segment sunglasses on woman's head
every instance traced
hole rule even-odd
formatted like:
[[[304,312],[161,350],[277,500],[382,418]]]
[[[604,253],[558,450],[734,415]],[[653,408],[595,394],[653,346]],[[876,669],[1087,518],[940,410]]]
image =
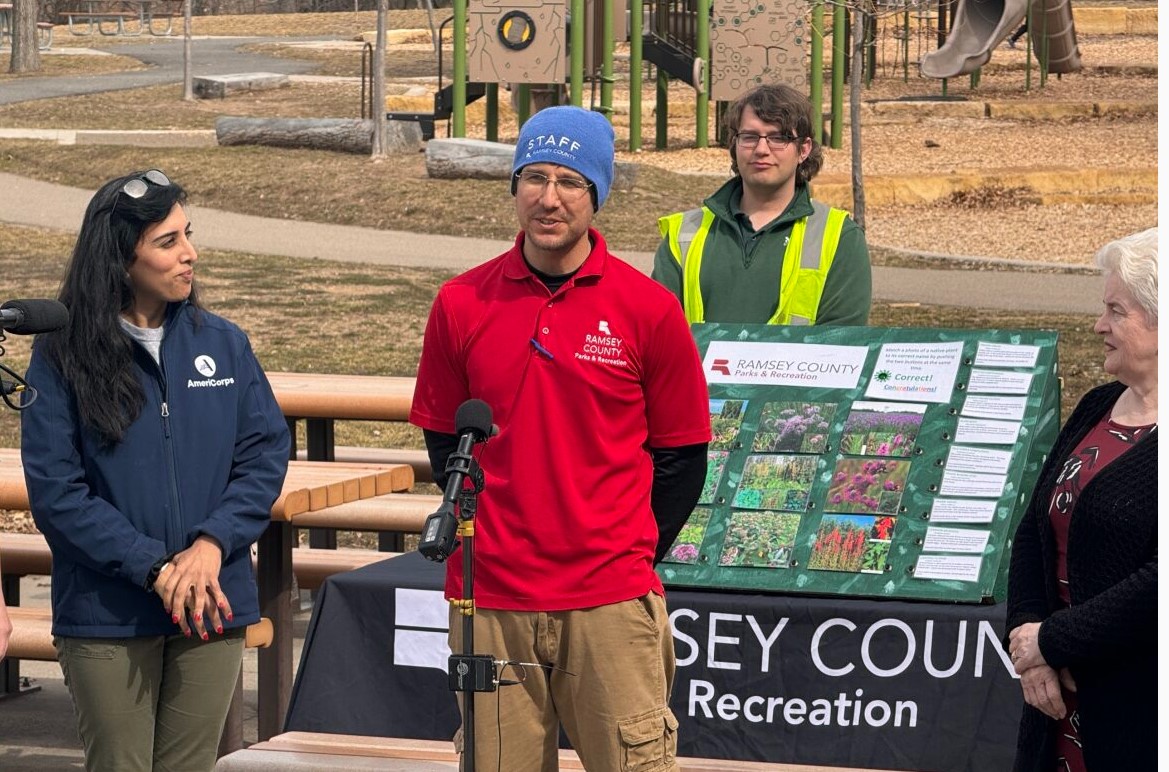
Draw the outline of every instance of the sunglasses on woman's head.
[[[169,178],[161,171],[157,169],[152,169],[144,172],[127,181],[122,187],[121,192],[134,199],[138,199],[145,195],[148,189],[148,183],[163,187],[171,185]]]

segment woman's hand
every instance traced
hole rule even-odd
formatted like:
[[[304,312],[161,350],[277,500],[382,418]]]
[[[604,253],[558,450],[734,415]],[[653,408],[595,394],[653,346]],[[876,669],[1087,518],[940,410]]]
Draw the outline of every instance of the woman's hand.
[[[1053,719],[1059,720],[1066,716],[1066,708],[1060,689],[1062,674],[1044,664],[1030,668],[1020,673],[1021,683],[1025,702]],[[1067,677],[1070,683],[1070,673]]]
[[[1009,646],[1011,659],[1017,673],[1021,674],[1031,668],[1048,665],[1038,646],[1038,636],[1041,623],[1027,623],[1021,625],[1010,632],[1009,637],[1010,642]]]
[[[176,554],[160,573],[154,588],[162,600],[166,610],[185,635],[190,636],[192,627],[188,620],[188,615],[196,633],[205,641],[209,638],[206,626],[206,619],[210,620],[213,630],[221,634],[223,630],[222,618],[232,620],[232,612],[227,598],[220,588],[218,578],[222,562],[222,551],[218,543],[209,536],[201,535],[185,550]]]

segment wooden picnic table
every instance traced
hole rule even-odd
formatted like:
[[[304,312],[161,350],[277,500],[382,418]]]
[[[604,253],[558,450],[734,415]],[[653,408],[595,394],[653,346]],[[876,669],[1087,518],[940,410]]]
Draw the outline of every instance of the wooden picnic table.
[[[404,377],[281,372],[266,372],[267,376],[281,410],[293,429],[297,420],[306,420],[307,449],[310,460],[333,461],[333,425],[335,420],[407,421],[415,387],[415,377]]]
[[[181,0],[72,0],[77,9],[60,11],[58,16],[64,19],[71,34],[79,36],[92,35],[96,32],[105,36],[138,36],[147,31],[156,36],[166,36],[172,33],[174,16],[181,11]],[[155,21],[165,22],[165,27],[155,27]],[[126,22],[138,22],[135,27],[128,27]]]
[[[415,387],[416,378],[406,377],[284,372],[266,372],[277,401],[288,423],[292,438],[291,457],[296,458],[296,423],[301,420],[306,421],[306,452],[309,461],[335,461],[334,424],[336,420],[407,421]],[[310,545],[316,548],[334,548],[336,544],[335,531],[314,528],[310,532]],[[401,533],[380,533],[379,548],[383,551],[402,551],[404,545]]]
[[[292,618],[291,595],[293,587],[292,549],[295,520],[298,515],[387,493],[407,491],[413,486],[413,471],[408,465],[343,464],[291,460],[282,491],[272,508],[272,522],[257,543],[257,580],[261,614],[272,621],[274,628],[273,646],[258,651],[258,736],[262,740],[281,732],[292,688]],[[0,509],[29,510],[29,503],[19,449],[0,449]]]

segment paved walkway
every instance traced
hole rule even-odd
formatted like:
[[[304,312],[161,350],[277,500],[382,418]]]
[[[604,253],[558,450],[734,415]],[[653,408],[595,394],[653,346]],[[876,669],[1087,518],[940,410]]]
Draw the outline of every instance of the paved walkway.
[[[198,230],[200,247],[297,257],[440,269],[454,271],[467,269],[508,249],[510,242],[439,235],[433,235],[250,216],[195,206],[190,211]],[[874,295],[878,300],[1026,311],[1097,313],[1101,288],[1099,277],[1086,275],[957,270],[930,270],[878,267],[874,269]],[[89,191],[0,173],[0,221],[75,232],[93,190]],[[652,264],[651,253],[619,252],[620,256],[647,272]]]
[[[183,38],[176,36],[122,45],[102,51],[139,59],[151,69],[69,77],[55,76],[21,78],[5,81],[0,91],[0,105],[49,98],[90,94],[183,82]],[[270,40],[265,38],[205,37],[192,39],[192,73],[194,77],[246,72],[273,72],[292,75],[307,72],[318,67],[315,62],[284,57],[274,57],[240,50],[245,46]],[[305,38],[280,38],[282,42],[329,40],[336,38],[309,37]]]

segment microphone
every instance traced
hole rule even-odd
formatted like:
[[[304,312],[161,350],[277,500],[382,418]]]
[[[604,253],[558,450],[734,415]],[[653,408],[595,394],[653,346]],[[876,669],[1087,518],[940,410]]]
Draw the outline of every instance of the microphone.
[[[455,510],[466,479],[470,477],[476,493],[483,489],[482,473],[471,455],[472,447],[498,433],[498,429],[492,423],[492,409],[485,401],[472,399],[461,404],[455,415],[456,432],[459,436],[457,450],[448,457],[445,470],[448,475],[442,502],[438,510],[426,519],[417,550],[427,559],[437,562],[444,562],[454,550],[458,527],[458,521]],[[472,513],[464,511],[464,517],[469,517]]]
[[[0,305],[0,329],[21,335],[49,332],[60,329],[67,324],[69,316],[67,308],[57,300],[41,299],[11,300]]]

